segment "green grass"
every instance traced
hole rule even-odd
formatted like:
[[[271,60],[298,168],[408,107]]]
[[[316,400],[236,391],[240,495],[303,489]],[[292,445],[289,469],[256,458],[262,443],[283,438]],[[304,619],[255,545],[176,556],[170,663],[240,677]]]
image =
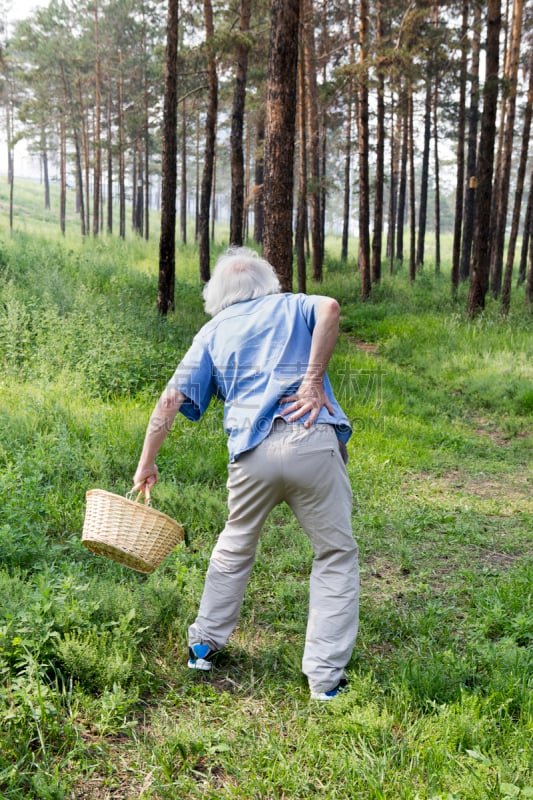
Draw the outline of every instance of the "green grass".
[[[465,319],[464,286],[458,301],[450,299],[446,270],[437,278],[429,264],[411,286],[404,271],[385,276],[369,302],[360,303],[354,265],[344,267],[330,254],[324,284],[308,290],[331,293],[343,303],[342,333],[329,372],[353,425],[349,469],[354,492],[353,528],[361,549],[361,628],[349,669],[350,691],[331,705],[311,704],[300,670],[311,552],[306,538],[285,507],[276,508],[266,524],[239,626],[212,675],[191,674],[185,664],[186,630],[196,613],[210,551],[225,520],[226,447],[218,405],[197,425],[178,421],[162,449],[154,505],[183,522],[188,537],[152,576],[144,577],[88,553],[80,543],[86,490],[96,486],[123,494],[129,489],[151,407],[204,317],[194,247],[178,248],[177,312],[162,322],[155,313],[157,242],[79,239],[73,218],[63,241],[57,234],[56,212],[43,213],[33,187],[16,186],[15,234],[5,228],[6,186],[0,184],[0,422],[0,797],[4,800],[235,798],[242,800],[347,800],[470,800],[533,797],[533,610],[532,335],[522,293],[515,293],[509,320],[502,319],[494,302],[476,322]]]

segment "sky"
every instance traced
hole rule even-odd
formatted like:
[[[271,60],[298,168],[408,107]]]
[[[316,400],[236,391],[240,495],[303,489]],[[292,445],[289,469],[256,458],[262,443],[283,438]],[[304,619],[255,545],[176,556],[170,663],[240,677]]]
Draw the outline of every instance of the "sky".
[[[32,11],[37,7],[43,6],[47,5],[47,0],[8,0],[5,4],[7,11],[7,18],[9,22],[14,22],[25,18],[31,15]]]
[[[30,16],[36,8],[48,5],[49,0],[0,0],[0,9],[4,9],[5,18],[10,26],[21,20]],[[15,148],[15,175],[26,177],[34,177],[38,167],[32,158],[28,155],[24,141],[20,141]],[[0,129],[0,174],[7,174],[7,155],[5,137]]]

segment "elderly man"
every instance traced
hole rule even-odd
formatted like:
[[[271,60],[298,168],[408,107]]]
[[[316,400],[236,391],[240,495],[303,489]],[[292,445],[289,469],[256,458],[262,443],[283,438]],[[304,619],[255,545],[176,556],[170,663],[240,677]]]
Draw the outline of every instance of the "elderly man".
[[[356,642],[358,618],[358,554],[351,527],[352,493],[345,465],[346,442],[351,434],[350,426],[334,395],[326,370],[338,337],[339,304],[329,297],[282,293],[273,267],[252,251],[234,247],[220,258],[204,291],[205,311],[213,317],[200,330],[152,412],[133,485],[148,493],[159,477],[155,459],[178,411],[194,422],[205,412],[213,396],[224,401],[224,428],[228,436],[228,519],[212,553],[197,618],[189,629],[189,668],[211,670],[213,656],[223,648],[238,621],[243,598],[255,558],[259,534],[271,509],[285,500],[310,539],[314,554],[310,578],[309,610],[302,666],[313,699],[330,700],[346,687],[345,670]]]

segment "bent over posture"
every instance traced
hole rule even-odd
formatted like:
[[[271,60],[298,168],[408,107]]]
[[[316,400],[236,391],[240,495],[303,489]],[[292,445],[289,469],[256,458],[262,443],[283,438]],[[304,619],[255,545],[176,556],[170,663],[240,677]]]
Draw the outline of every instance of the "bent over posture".
[[[352,494],[343,456],[352,430],[334,395],[326,371],[338,334],[339,305],[333,298],[282,293],[273,267],[252,251],[235,247],[220,258],[204,291],[205,309],[213,318],[201,328],[160,398],[150,418],[141,455],[134,478],[135,487],[148,493],[159,477],[155,459],[178,411],[193,422],[201,418],[214,395],[224,401],[224,428],[228,436],[228,518],[211,555],[197,618],[189,629],[189,667],[209,671],[213,655],[224,646],[237,623],[245,590],[254,562],[259,535],[270,510],[285,500],[309,537],[314,554],[310,578],[309,611],[302,667],[314,699],[329,700],[346,686],[345,669],[356,641],[358,618],[358,554],[351,527]]]

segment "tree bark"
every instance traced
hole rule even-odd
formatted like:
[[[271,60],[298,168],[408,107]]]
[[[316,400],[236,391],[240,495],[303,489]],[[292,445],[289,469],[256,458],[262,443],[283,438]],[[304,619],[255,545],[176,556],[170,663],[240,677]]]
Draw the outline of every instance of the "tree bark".
[[[255,162],[253,203],[254,213],[254,241],[258,244],[262,244],[263,239],[264,221],[264,195],[263,191],[264,177],[264,151],[265,129],[265,116],[263,110],[260,110],[257,115],[256,130],[256,149]]]
[[[350,80],[348,95],[346,117],[345,142],[344,169],[343,210],[343,222],[341,252],[341,261],[346,262],[348,255],[349,228],[350,226],[350,206],[352,181],[352,177],[351,173],[352,169],[351,161],[352,145],[352,125],[353,103],[353,82]]]
[[[491,215],[489,223],[489,281],[492,286],[494,282],[493,278],[494,272],[493,255],[497,247],[497,227],[499,196],[503,158],[505,129],[507,106],[506,100],[508,89],[506,85],[509,63],[510,52],[509,48],[510,14],[510,6],[514,0],[500,0],[505,3],[505,9],[502,13],[502,18],[500,30],[500,65],[504,65],[500,72],[501,96],[496,138],[493,179],[493,188],[491,206]]]
[[[486,228],[487,221],[490,217],[495,139],[496,135],[496,119],[498,98],[499,36],[501,24],[501,0],[488,0],[486,59],[486,76],[483,95],[483,108],[477,170],[477,196],[475,226],[475,235],[467,311],[468,316],[472,317],[484,309],[488,284],[490,260],[489,246]]]
[[[126,201],[125,178],[125,132],[124,109],[124,80],[123,57],[122,51],[119,52],[118,102],[118,156],[119,162],[118,166],[119,194],[119,236],[124,240],[126,233]]]
[[[424,115],[424,131],[422,161],[420,183],[420,198],[419,213],[418,236],[415,267],[421,267],[424,263],[425,241],[427,218],[428,187],[429,177],[429,165],[431,141],[431,129],[432,87],[431,74],[426,75],[426,85]],[[414,121],[411,119],[411,127]]]
[[[292,213],[293,209],[294,151],[298,46],[297,48],[300,6],[299,0],[271,0],[271,22],[268,67],[266,111],[264,196],[265,202],[263,249],[265,257],[275,268],[283,291],[292,291]]]
[[[398,261],[403,262],[404,252],[404,238],[405,216],[407,185],[407,173],[409,134],[408,113],[408,100],[406,88],[402,87],[399,96],[398,123],[401,128],[400,174],[399,179],[397,211],[397,232],[396,257]]]
[[[165,72],[163,119],[161,225],[159,248],[159,273],[157,305],[159,313],[164,316],[174,309],[175,273],[175,238],[176,216],[177,166],[177,51],[178,29],[178,0],[168,0],[166,31]]]
[[[196,130],[196,158],[195,181],[195,242],[198,242],[199,238],[200,224],[200,193],[201,189],[200,184],[201,181],[200,176],[200,114],[199,109],[197,109]]]
[[[351,73],[348,77],[348,92],[346,122],[344,166],[343,218],[343,224],[341,254],[341,260],[345,262],[348,256],[348,247],[350,224],[350,213],[352,186],[352,131],[354,115],[353,107],[355,99],[354,77]],[[354,23],[355,15],[351,0],[347,0],[346,8],[350,45],[350,61],[355,64],[355,27]]]
[[[530,310],[533,310],[533,237],[531,228],[533,223],[533,213],[531,213],[529,217],[529,266],[525,291],[526,303]],[[533,194],[533,169],[532,171],[532,175],[530,195]]]
[[[82,155],[80,141],[80,133],[78,127],[78,116],[76,110],[76,106],[73,100],[71,88],[64,65],[61,65],[61,79],[64,109],[70,111],[72,130],[72,136],[74,144],[75,170],[75,174],[77,193],[77,211],[79,211],[81,234],[83,238],[87,232],[86,223],[83,172]],[[66,174],[65,176],[65,201],[66,199]],[[60,145],[60,161],[61,159],[61,143]]]
[[[248,60],[250,44],[246,37],[250,27],[251,5],[251,0],[241,0],[239,29],[240,33],[239,42],[236,49],[236,60],[237,64],[233,100],[230,142],[231,164],[231,203],[230,226],[230,243],[239,246],[243,243],[244,205],[245,190],[244,183],[244,169],[243,136]]]
[[[107,114],[107,231],[110,235],[113,230],[113,159],[112,136],[112,100],[111,87],[109,84],[108,91]]]
[[[101,142],[101,70],[100,53],[99,30],[99,5],[98,0],[93,5],[94,25],[95,47],[95,73],[94,126],[94,158],[93,181],[93,236],[98,236],[99,232],[101,193],[101,176],[102,172],[101,161],[101,155],[102,151]]]
[[[463,223],[464,199],[465,153],[466,107],[467,60],[467,45],[469,10],[469,0],[463,0],[462,11],[461,42],[461,55],[459,85],[459,98],[457,132],[457,155],[456,188],[451,275],[451,285],[452,295],[456,298],[459,283],[461,250],[461,239]]]
[[[77,128],[75,127],[73,132],[75,165],[76,172],[77,198],[79,206],[80,225],[82,238],[87,234],[86,226],[85,205],[84,187],[83,176],[82,156]]]
[[[145,103],[144,112],[144,123],[142,137],[144,145],[143,158],[144,173],[143,177],[144,191],[144,207],[143,230],[145,240],[148,241],[150,233],[150,117],[149,113],[150,105],[149,90],[146,75],[145,73],[145,82],[144,99]]]
[[[82,159],[82,167],[84,180],[80,184],[80,192],[84,191],[85,195],[84,201],[80,196],[80,206],[85,209],[85,216],[84,229],[88,235],[90,228],[90,154],[88,124],[88,116],[85,112],[83,101],[83,90],[81,77],[78,70],[76,77],[77,101],[77,119],[79,123],[80,140]],[[76,125],[76,119],[75,112],[73,112],[73,124]]]
[[[183,244],[187,244],[187,125],[186,102],[183,98],[181,105],[181,169],[180,192],[180,222],[181,240]]]
[[[393,92],[391,98],[390,151],[390,183],[389,206],[389,228],[387,236],[387,254],[389,261],[389,274],[393,274],[394,270],[396,233],[397,196],[398,194],[399,174],[399,129],[397,136],[395,132],[397,123],[399,125],[399,112],[394,116],[394,96]]]
[[[476,187],[477,137],[479,121],[479,71],[481,40],[481,30],[482,24],[480,3],[475,0],[474,9],[472,52],[470,71],[471,80],[470,105],[468,119],[468,128],[466,174],[466,181],[464,201],[464,215],[459,276],[459,281],[466,281],[470,274],[470,263],[474,230],[474,223],[476,199]]]
[[[298,291],[305,293],[306,289],[306,265],[305,242],[307,223],[307,139],[306,116],[305,67],[305,61],[302,57],[303,41],[303,36],[301,36],[300,49],[300,56],[298,64],[298,131],[299,147],[298,170],[298,192],[295,237],[295,244],[297,267]],[[304,27],[301,21],[300,30]]]
[[[502,292],[502,309],[504,313],[508,313],[510,306],[513,268],[516,245],[520,220],[520,216],[528,156],[533,107],[533,48],[530,53],[528,94],[524,118],[521,149],[517,176],[516,181],[515,195],[510,234],[507,252],[507,257]]]
[[[439,75],[437,69],[435,72],[435,82],[433,96],[433,122],[434,144],[434,165],[435,185],[434,189],[435,249],[435,273],[440,275],[441,261],[441,211],[440,188],[440,167],[439,146],[438,123],[439,85]],[[437,3],[435,2],[434,8],[437,9]]]
[[[370,197],[369,174],[369,124],[368,120],[369,112],[368,83],[368,0],[360,0],[359,6],[360,16],[359,39],[359,54],[360,74],[358,113],[359,180],[359,268],[361,283],[361,295],[363,299],[367,299],[371,292],[369,210]]]
[[[376,123],[376,162],[374,208],[374,226],[372,242],[372,256],[371,271],[373,283],[379,283],[381,279],[381,262],[383,227],[384,177],[385,135],[385,101],[384,97],[385,87],[385,80],[383,70],[378,67],[377,76]],[[376,23],[376,50],[378,54],[382,44],[384,27],[383,22],[383,5],[382,0],[378,0],[376,7],[377,18]]]
[[[527,267],[529,248],[529,243],[533,220],[533,169],[530,176],[530,184],[523,228],[521,254],[520,258],[519,271],[517,285],[520,286],[526,281],[527,273]]]
[[[142,237],[144,233],[143,225],[144,219],[144,163],[142,141],[140,136],[137,142],[137,157],[136,161],[137,167],[137,177],[135,193],[136,197],[134,207],[133,226],[135,231]]]
[[[213,184],[215,157],[216,129],[218,106],[218,83],[214,45],[214,31],[213,10],[211,0],[204,0],[203,5],[204,9],[207,55],[207,65],[208,93],[206,115],[204,164],[202,176],[200,199],[199,234],[200,280],[205,283],[210,280],[210,208]]]
[[[409,274],[410,280],[414,282],[416,275],[416,211],[415,188],[414,140],[414,112],[413,89],[409,86],[408,99],[408,140],[409,162],[409,210],[410,232],[410,245]]]
[[[323,253],[321,199],[320,137],[319,118],[319,106],[317,76],[317,64],[315,43],[313,5],[312,0],[302,0],[303,7],[304,69],[306,96],[305,104],[308,130],[307,144],[309,152],[308,163],[308,188],[307,193],[310,210],[311,254],[311,264],[313,279],[322,282]]]
[[[44,195],[44,206],[47,210],[51,208],[50,199],[50,188],[49,169],[48,146],[46,131],[43,126],[41,133],[41,149],[43,173]]]
[[[494,297],[498,297],[501,289],[506,226],[510,186],[510,179],[516,110],[517,78],[519,62],[523,12],[523,0],[513,0],[513,15],[509,54],[508,68],[505,77],[505,85],[508,93],[505,104],[505,127],[504,131],[502,159],[499,181],[495,188],[496,211],[494,235],[491,253],[491,262],[492,290]]]
[[[66,191],[67,187],[66,178],[66,162],[67,158],[66,153],[66,127],[64,117],[61,115],[59,127],[60,151],[60,162],[59,166],[60,178],[60,229],[62,234],[65,235],[66,231]]]

